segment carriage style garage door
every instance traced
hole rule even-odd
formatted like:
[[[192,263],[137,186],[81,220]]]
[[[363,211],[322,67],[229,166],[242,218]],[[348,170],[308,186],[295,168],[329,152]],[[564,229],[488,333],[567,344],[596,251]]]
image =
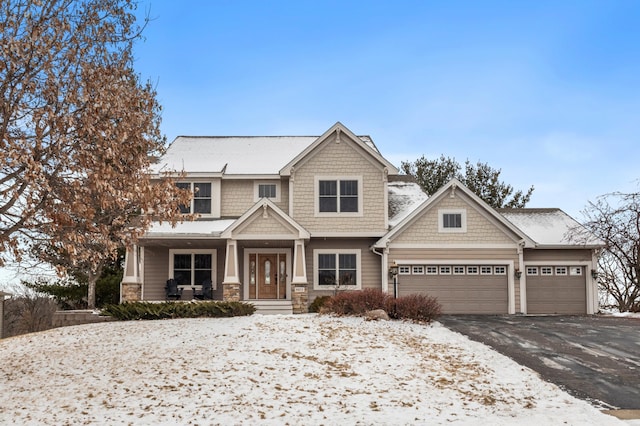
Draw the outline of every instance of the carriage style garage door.
[[[586,279],[584,267],[580,266],[526,266],[527,314],[586,314]]]
[[[436,297],[443,307],[443,314],[508,314],[508,279],[507,275],[508,267],[504,265],[470,265],[399,265],[398,284],[398,295],[401,296],[418,293]]]

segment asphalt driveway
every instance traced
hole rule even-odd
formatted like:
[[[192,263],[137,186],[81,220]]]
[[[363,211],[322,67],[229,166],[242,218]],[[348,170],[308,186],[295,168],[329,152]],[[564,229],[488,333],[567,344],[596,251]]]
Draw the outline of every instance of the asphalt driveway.
[[[591,316],[509,316],[447,315],[438,319],[442,324],[490,347],[539,373],[544,379],[556,384],[578,398],[589,400],[593,404],[604,409],[640,409],[640,319]]]

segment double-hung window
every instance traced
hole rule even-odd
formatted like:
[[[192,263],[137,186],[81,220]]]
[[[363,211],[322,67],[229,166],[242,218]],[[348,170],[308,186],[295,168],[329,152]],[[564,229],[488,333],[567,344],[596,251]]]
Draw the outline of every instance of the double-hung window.
[[[176,185],[182,189],[190,190],[193,195],[189,205],[181,205],[179,206],[181,213],[190,214],[188,213],[211,214],[212,212],[212,186],[210,182],[181,182]]]
[[[356,289],[360,289],[360,250],[314,250],[314,288],[319,290],[326,289],[332,289],[337,286],[343,288]]]
[[[213,283],[215,289],[215,269],[214,264],[216,257],[216,250],[170,250],[170,277],[176,280],[179,286],[190,287],[202,285],[204,281],[209,280]]]
[[[321,178],[317,180],[317,213],[361,213],[361,187],[360,180],[356,178],[351,178],[329,179]]]

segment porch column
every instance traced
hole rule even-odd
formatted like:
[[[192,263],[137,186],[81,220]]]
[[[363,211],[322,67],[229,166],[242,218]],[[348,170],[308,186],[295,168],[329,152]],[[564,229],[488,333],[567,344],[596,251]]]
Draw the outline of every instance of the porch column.
[[[295,240],[294,244],[293,267],[293,277],[291,282],[292,286],[292,297],[293,313],[308,313],[308,284],[306,270],[306,261],[304,240]]]
[[[140,263],[139,248],[136,244],[131,247],[127,247],[125,255],[125,264],[123,278],[121,282],[120,303],[125,302],[140,301],[142,298],[142,283],[140,271]]]
[[[389,293],[389,265],[388,261],[389,249],[384,247],[381,259],[382,259],[381,274],[381,280],[382,284],[381,291],[384,293]]]
[[[228,301],[240,301],[240,290],[241,284],[239,278],[239,271],[237,247],[237,240],[228,239],[227,243],[225,259],[225,271],[223,283],[223,300]]]

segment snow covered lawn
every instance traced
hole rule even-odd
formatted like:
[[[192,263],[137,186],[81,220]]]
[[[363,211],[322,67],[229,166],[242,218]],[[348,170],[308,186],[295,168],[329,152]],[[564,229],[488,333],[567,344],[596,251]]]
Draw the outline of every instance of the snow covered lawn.
[[[365,321],[360,318],[340,318],[313,315],[252,317],[104,323],[63,328],[0,340],[0,424],[8,424],[225,424],[327,424],[362,425],[445,424],[539,425],[543,424],[602,425],[624,424],[538,378],[537,374],[486,347],[437,324],[427,326],[401,322]]]

